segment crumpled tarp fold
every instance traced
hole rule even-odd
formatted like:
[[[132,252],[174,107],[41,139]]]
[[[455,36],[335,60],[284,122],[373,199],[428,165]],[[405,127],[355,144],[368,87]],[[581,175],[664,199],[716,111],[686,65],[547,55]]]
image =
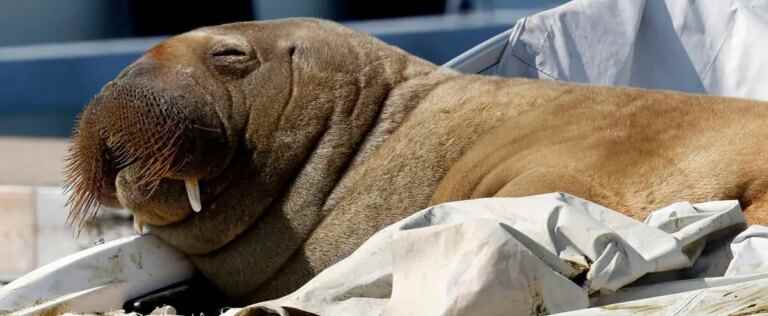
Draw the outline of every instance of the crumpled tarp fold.
[[[610,294],[648,274],[690,268],[703,252],[710,236],[717,236],[720,232],[744,228],[745,221],[737,201],[719,201],[696,204],[676,203],[653,212],[644,223],[602,206],[565,193],[551,193],[519,198],[491,198],[445,203],[425,209],[378,232],[347,258],[325,270],[300,289],[281,299],[257,304],[280,315],[293,315],[282,308],[289,307],[320,315],[541,315],[590,307],[590,295]],[[750,248],[749,239],[737,239],[732,247]]]

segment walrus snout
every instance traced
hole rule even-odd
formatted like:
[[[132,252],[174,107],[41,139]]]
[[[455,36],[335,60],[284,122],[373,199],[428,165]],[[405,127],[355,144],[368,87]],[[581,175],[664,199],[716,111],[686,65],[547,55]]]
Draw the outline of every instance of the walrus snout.
[[[86,108],[79,121],[69,159],[68,182],[72,191],[70,221],[80,223],[94,215],[99,205],[122,206],[132,210],[141,221],[159,226],[183,220],[191,210],[200,211],[202,207],[199,180],[214,178],[225,168],[231,148],[224,125],[211,101],[212,99],[184,69],[169,69],[151,58],[142,58],[122,72],[116,79],[105,86]],[[177,202],[188,201],[184,206]],[[129,172],[130,176],[119,176]]]

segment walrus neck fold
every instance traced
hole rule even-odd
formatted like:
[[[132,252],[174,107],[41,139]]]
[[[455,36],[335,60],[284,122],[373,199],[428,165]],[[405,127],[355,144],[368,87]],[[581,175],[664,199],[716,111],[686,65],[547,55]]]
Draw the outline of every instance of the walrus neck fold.
[[[357,166],[365,162],[386,140],[407,118],[409,113],[440,83],[457,75],[454,71],[437,67],[418,59],[404,64],[400,70],[401,81],[395,84],[381,104],[378,116],[374,125],[367,133],[362,141],[342,178],[331,193],[323,206],[323,213],[326,214],[337,205],[339,199],[360,176]]]
[[[357,80],[368,81],[366,91],[358,91],[352,103],[336,107],[324,132],[281,200],[264,212],[263,216],[237,238],[224,247],[212,253],[191,257],[197,267],[225,292],[229,297],[240,298],[248,296],[256,289],[249,286],[262,284],[279,271],[294,253],[351,187],[352,183],[361,176],[357,167],[372,155],[403,122],[416,104],[435,87],[435,78],[450,78],[456,74],[450,71],[440,70],[434,65],[413,57],[401,58],[400,63],[389,63],[387,68],[369,68],[370,73],[364,74]],[[233,262],[223,267],[218,263],[234,254],[244,252],[264,254],[263,256]],[[249,287],[232,288],[231,284],[248,284]],[[377,89],[370,88],[374,81],[378,85]],[[246,276],[236,271],[250,271]],[[298,284],[285,284],[287,289]],[[275,234],[281,236],[279,240],[274,238]]]

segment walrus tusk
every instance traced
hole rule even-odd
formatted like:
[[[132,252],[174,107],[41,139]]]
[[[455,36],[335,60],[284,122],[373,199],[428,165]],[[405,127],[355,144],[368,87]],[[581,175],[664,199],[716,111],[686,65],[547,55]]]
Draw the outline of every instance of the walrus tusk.
[[[185,184],[188,198],[192,209],[196,212],[200,212],[202,208],[201,203],[200,196],[199,181],[195,178],[185,180]]]
[[[133,219],[133,228],[136,233],[140,235],[142,235],[144,232],[144,223],[136,216],[134,216]]]

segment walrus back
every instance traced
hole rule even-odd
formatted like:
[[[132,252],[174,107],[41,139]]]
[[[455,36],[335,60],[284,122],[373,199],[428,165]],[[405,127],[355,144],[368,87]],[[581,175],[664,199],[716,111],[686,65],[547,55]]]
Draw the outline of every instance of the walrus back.
[[[558,191],[567,192],[599,203],[641,220],[652,210],[677,201],[699,202],[724,199],[739,199],[744,207],[749,207],[762,193],[768,172],[762,165],[762,141],[767,135],[761,126],[768,116],[765,102],[662,91],[622,88],[592,87],[569,84],[551,84],[532,82],[530,95],[546,89],[535,106],[508,118],[503,124],[480,137],[443,178],[430,203],[494,196],[521,196]],[[763,220],[759,212],[747,212],[748,221],[758,224]],[[562,91],[559,96],[548,98],[551,91]]]

